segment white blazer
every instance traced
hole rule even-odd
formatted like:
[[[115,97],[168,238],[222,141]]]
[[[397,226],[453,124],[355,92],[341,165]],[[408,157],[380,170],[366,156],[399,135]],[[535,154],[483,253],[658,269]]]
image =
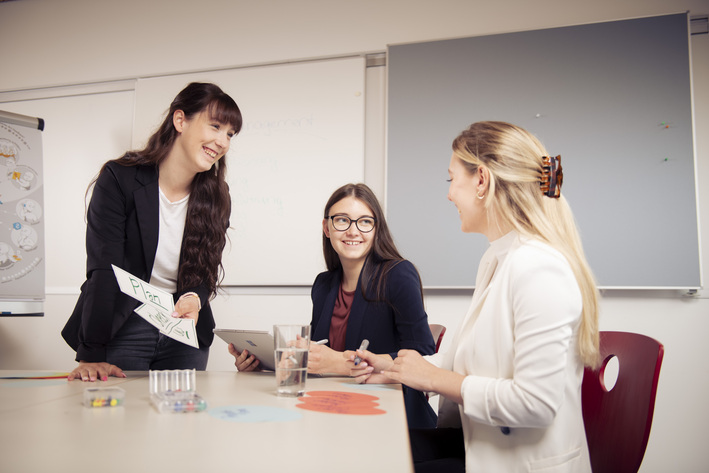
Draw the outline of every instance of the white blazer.
[[[439,409],[439,427],[462,425],[466,447],[466,471],[471,472],[591,472],[582,414],[581,395],[583,368],[577,349],[577,331],[582,309],[582,300],[579,288],[568,262],[560,253],[544,243],[519,236],[515,231],[491,243],[481,261],[471,306],[452,342],[450,351],[426,358],[439,366],[466,375],[461,391],[463,404],[459,405],[442,397]]]

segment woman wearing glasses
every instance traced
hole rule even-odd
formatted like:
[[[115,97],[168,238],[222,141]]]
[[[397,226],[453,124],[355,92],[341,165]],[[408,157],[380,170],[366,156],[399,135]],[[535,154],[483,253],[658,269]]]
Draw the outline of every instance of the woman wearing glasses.
[[[365,338],[369,343],[369,349],[390,362],[401,348],[411,349],[425,356],[435,353],[435,345],[424,308],[422,288],[419,275],[413,264],[402,258],[395,246],[378,200],[370,188],[363,184],[347,184],[336,190],[325,205],[323,222],[323,250],[327,271],[318,275],[312,287],[313,314],[311,324],[311,340],[329,339],[326,345],[311,344],[308,365],[309,373],[349,375],[351,370],[347,362]],[[435,427],[436,417],[423,393],[404,386],[404,396],[409,427]],[[236,358],[235,364],[240,371],[255,369],[258,362],[245,351],[239,354],[230,345],[230,350]]]

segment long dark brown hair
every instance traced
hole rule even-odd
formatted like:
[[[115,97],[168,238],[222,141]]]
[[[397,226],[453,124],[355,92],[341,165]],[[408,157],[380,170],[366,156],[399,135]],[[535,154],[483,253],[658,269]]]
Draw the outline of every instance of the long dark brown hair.
[[[346,197],[352,197],[362,202],[369,207],[375,220],[375,230],[372,247],[364,263],[360,277],[362,293],[366,300],[386,301],[386,283],[389,272],[404,259],[400,254],[394,243],[381,207],[373,191],[366,185],[362,183],[349,183],[337,189],[328,200],[324,209],[324,218],[328,219],[331,207]],[[341,270],[342,264],[328,237],[323,232],[323,253],[327,269],[330,271]],[[419,279],[419,283],[422,300],[423,300],[423,290]]]
[[[177,292],[205,284],[213,298],[216,294],[217,287],[223,278],[222,253],[225,246],[231,210],[231,200],[226,180],[227,164],[225,157],[218,161],[207,171],[196,174],[191,185],[177,280]],[[215,84],[193,82],[188,85],[175,97],[160,127],[149,139],[145,148],[141,150],[129,151],[113,161],[124,166],[135,166],[142,165],[158,167],[168,155],[178,135],[173,123],[173,116],[176,110],[182,110],[188,120],[203,111],[208,112],[210,118],[220,123],[229,125],[238,133],[242,126],[242,115],[235,101]],[[106,168],[105,163],[99,174]]]

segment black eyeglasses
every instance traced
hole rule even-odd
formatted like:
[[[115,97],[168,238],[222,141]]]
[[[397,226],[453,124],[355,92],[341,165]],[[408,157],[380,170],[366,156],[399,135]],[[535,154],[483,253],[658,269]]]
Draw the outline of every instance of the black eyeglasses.
[[[367,233],[372,231],[375,226],[375,217],[365,216],[353,220],[344,215],[336,215],[327,217],[332,220],[333,228],[338,231],[345,231],[349,229],[354,222],[356,227],[360,232]]]

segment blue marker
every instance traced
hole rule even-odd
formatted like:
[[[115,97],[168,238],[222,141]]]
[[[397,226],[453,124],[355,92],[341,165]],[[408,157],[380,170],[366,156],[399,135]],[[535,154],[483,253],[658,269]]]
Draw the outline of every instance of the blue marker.
[[[367,339],[363,339],[363,340],[359,348],[360,351],[366,350],[368,348],[369,342]],[[356,356],[354,360],[354,363],[356,367],[361,361],[362,361],[360,357]]]

